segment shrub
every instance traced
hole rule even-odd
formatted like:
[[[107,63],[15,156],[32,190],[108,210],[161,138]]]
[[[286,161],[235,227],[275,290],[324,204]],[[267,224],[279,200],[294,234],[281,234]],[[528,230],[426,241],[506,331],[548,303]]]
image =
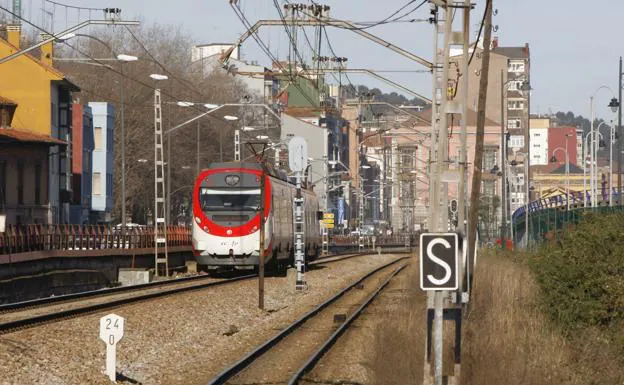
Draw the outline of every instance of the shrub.
[[[577,227],[566,233],[558,240],[543,245],[536,256],[531,258],[531,265],[541,290],[541,300],[549,316],[569,334],[580,328],[595,326],[602,328],[616,327],[624,321],[624,213],[600,215],[587,214]]]

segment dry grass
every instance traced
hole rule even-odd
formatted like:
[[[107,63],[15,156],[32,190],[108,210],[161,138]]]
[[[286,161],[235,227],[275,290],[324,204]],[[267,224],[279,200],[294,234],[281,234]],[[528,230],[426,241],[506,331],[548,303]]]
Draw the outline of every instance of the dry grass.
[[[530,384],[534,385],[549,384],[622,384],[621,369],[616,355],[611,354],[599,337],[600,333],[588,330],[566,340],[558,330],[554,329],[537,304],[538,289],[527,266],[504,257],[486,256],[480,258],[471,305],[464,324],[463,345],[462,385],[502,384]]]
[[[424,310],[426,306],[426,297],[417,285],[418,279],[417,263],[413,262],[403,278],[391,291],[399,290],[403,293],[386,308],[383,316],[379,322],[373,343],[375,347],[374,358],[371,363],[371,371],[374,377],[371,384],[398,385],[422,384],[423,373],[426,316]]]
[[[539,290],[527,265],[502,256],[484,255],[479,259],[470,306],[463,323],[461,385],[511,385],[520,384],[539,385],[624,384],[624,359],[620,357],[617,347],[604,333],[596,329],[585,330],[567,338],[549,322],[538,303]],[[393,289],[404,293],[388,306],[378,325],[374,338],[375,356],[369,365],[373,375],[372,384],[394,385],[422,384],[425,343],[425,295],[418,287],[418,269],[415,263],[403,281]],[[445,349],[445,365],[450,361],[451,349]],[[445,332],[445,347],[452,346],[452,339],[448,339]],[[445,331],[452,332],[452,323],[445,323]]]

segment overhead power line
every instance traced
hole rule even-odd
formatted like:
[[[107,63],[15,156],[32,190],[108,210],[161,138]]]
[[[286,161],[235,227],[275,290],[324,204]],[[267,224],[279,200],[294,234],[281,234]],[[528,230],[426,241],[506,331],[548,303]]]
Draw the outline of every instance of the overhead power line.
[[[155,87],[143,81],[127,75],[104,62],[95,58],[81,49],[65,41],[64,44],[75,51],[94,62],[108,68],[112,72],[144,87],[153,90]],[[19,19],[27,24],[44,33],[54,36],[54,34],[25,18],[0,5],[0,9]],[[232,126],[232,122],[226,120],[217,116],[211,115],[206,116]],[[180,98],[161,90],[161,94],[173,100],[180,100]],[[190,106],[188,107],[201,113],[205,113],[206,111],[197,106]],[[248,135],[245,131],[240,131],[244,135]]]

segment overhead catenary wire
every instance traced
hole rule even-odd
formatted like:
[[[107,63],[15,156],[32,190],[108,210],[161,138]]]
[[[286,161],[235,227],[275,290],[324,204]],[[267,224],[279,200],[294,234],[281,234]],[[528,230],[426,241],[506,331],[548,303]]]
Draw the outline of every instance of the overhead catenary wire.
[[[94,62],[108,68],[112,72],[129,80],[152,90],[156,87],[141,80],[132,77],[95,58],[83,50],[65,41],[64,44],[73,50],[77,52]],[[23,17],[0,5],[0,9],[19,19],[29,25],[42,32],[51,36],[55,36],[54,34]],[[212,115],[206,115],[211,118],[212,118],[228,125],[233,125],[233,123],[222,118]],[[181,100],[173,95],[161,90],[161,94],[173,100]],[[197,106],[189,106],[190,108],[202,113],[205,113],[206,111]],[[251,137],[245,132],[241,130],[241,134]]]
[[[310,104],[314,107],[315,103],[310,97],[297,83],[296,76],[290,73],[286,69],[283,65],[271,52],[261,38],[257,35],[257,31],[251,32],[251,37],[254,39],[261,49],[273,62],[273,64],[277,65],[285,74],[289,75],[290,81],[296,89],[297,88]],[[251,25],[238,5],[230,4],[235,13],[239,19],[248,30],[252,29]]]

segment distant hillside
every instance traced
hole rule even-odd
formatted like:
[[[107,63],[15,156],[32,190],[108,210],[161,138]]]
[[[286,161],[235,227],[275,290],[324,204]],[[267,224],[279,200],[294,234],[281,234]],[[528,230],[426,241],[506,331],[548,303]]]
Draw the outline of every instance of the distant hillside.
[[[363,85],[359,85],[355,86],[355,88],[351,86],[347,86],[347,97],[354,98],[358,95],[369,92],[374,93],[376,101],[381,101],[396,105],[426,106],[427,104],[423,101],[416,97],[409,99],[402,95],[396,92],[386,93],[377,88],[370,89]]]

